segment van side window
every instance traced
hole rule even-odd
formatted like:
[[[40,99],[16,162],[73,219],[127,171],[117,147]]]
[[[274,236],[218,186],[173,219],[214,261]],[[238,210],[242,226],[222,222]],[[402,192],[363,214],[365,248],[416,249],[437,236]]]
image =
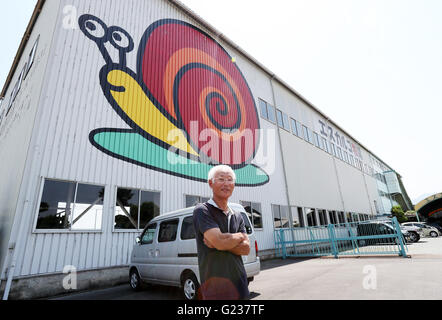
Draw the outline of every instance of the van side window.
[[[147,227],[142,237],[141,241],[141,245],[149,244],[153,243],[153,241],[157,225],[156,223],[154,224],[152,224]]]
[[[175,241],[176,239],[179,220],[177,219],[175,220],[171,220],[162,222],[160,225],[159,233],[158,238],[158,242],[168,242]]]
[[[186,240],[195,239],[195,232],[193,222],[193,217],[191,216],[192,217],[187,217],[183,219],[183,221],[181,231],[181,238],[182,240]]]

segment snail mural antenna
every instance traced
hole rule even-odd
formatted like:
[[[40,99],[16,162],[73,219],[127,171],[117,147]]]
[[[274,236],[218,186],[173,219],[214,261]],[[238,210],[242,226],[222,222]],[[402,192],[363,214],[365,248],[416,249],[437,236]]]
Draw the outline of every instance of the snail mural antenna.
[[[120,61],[119,62],[120,65],[126,67],[127,65],[126,54],[130,52],[134,49],[134,42],[132,38],[127,31],[117,26],[113,26],[108,29],[108,39],[114,48],[116,48],[119,52]]]
[[[112,60],[104,44],[109,41],[109,34],[107,25],[101,20],[93,15],[86,14],[79,17],[79,25],[80,29],[85,35],[88,38],[96,43],[106,63],[112,63]]]
[[[96,43],[103,57],[107,64],[112,64],[113,62],[111,57],[105,46],[108,41],[119,53],[119,65],[126,67],[127,65],[127,61],[126,54],[130,52],[134,49],[134,41],[127,31],[117,26],[108,27],[101,19],[89,14],[84,14],[79,19],[79,25],[82,32],[90,39]]]

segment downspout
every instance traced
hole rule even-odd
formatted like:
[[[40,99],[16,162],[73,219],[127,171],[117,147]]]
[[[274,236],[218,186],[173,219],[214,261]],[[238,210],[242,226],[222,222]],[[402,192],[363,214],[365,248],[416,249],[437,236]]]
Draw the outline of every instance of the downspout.
[[[291,204],[290,197],[288,189],[287,175],[286,172],[284,157],[284,153],[283,151],[281,138],[280,129],[276,123],[277,128],[279,145],[280,146],[282,161],[282,165],[284,177],[286,195],[289,208],[290,209]],[[275,107],[275,111],[276,109],[276,99],[274,87],[273,80],[276,76],[273,74],[270,80],[272,90],[272,94],[273,100]],[[289,215],[291,211],[289,210]],[[291,220],[289,216],[289,221]]]

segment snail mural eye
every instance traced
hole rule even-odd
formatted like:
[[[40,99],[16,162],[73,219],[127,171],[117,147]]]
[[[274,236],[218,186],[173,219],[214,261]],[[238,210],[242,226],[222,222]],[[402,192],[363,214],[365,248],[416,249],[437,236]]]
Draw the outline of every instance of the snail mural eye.
[[[107,42],[107,33],[108,33],[106,24],[101,20],[94,16],[90,15],[84,15],[79,18],[79,24],[80,28],[85,35],[90,39],[96,42]]]
[[[119,27],[113,27],[109,28],[109,40],[113,47],[114,47],[120,51],[128,53],[134,49],[134,42],[130,35],[123,29]]]

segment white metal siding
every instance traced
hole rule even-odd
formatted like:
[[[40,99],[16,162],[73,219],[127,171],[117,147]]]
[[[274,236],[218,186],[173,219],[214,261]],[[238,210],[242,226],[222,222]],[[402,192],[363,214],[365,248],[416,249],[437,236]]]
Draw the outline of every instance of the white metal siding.
[[[39,127],[34,133],[35,151],[29,177],[30,187],[26,196],[31,202],[27,229],[29,233],[21,235],[26,243],[25,253],[20,255],[15,276],[22,276],[46,273],[61,272],[66,265],[73,265],[79,270],[84,270],[128,264],[134,240],[138,232],[113,231],[116,187],[136,188],[161,192],[161,214],[184,207],[184,194],[210,196],[210,190],[207,184],[183,179],[140,167],[111,157],[98,150],[89,143],[88,136],[92,130],[105,127],[116,128],[128,128],[105,99],[99,81],[99,71],[105,64],[96,45],[84,36],[79,29],[71,30],[62,27],[64,5],[72,5],[77,8],[79,16],[85,13],[93,13],[108,24],[121,26],[131,34],[136,44],[135,50],[128,55],[128,66],[135,71],[137,42],[151,23],[162,18],[176,18],[198,25],[166,1],[153,0],[148,2],[141,0],[117,1],[63,1],[60,7],[50,65],[49,74],[40,106]],[[39,205],[43,177],[101,185],[105,185],[106,191],[103,207],[104,212],[101,232],[34,233],[34,228]],[[271,211],[271,203],[287,205],[284,181],[281,168],[280,148],[276,143],[276,165],[269,184],[256,188],[237,187],[231,200],[235,202],[242,200],[262,203],[263,229],[256,232],[260,250],[273,248],[273,219]],[[257,104],[262,91],[271,92],[269,79],[247,60],[238,56],[237,63],[249,84]],[[235,50],[222,43],[225,49],[235,55]]]
[[[105,63],[95,43],[86,38],[79,28],[72,30],[62,27],[64,5],[71,5],[77,8],[78,16],[89,13],[97,16],[109,26],[120,26],[132,36],[135,42],[135,49],[127,55],[127,66],[135,71],[138,43],[147,27],[155,21],[165,18],[179,19],[203,28],[166,0],[93,0],[60,0],[53,48],[37,116],[39,126],[33,132],[24,185],[19,200],[27,218],[24,231],[19,237],[26,243],[19,255],[15,276],[61,272],[65,266],[72,265],[81,270],[127,265],[137,232],[113,230],[116,192],[118,187],[157,191],[161,191],[161,214],[184,207],[184,195],[210,196],[210,189],[206,183],[197,182],[147,169],[112,157],[96,149],[89,141],[89,133],[96,128],[128,128],[127,124],[117,115],[104,96],[99,81],[99,73]],[[103,207],[102,230],[98,232],[55,232],[39,233],[34,230],[44,178],[58,179],[106,186]],[[333,210],[340,210],[341,202],[332,156],[281,129],[281,138],[290,197],[293,205]],[[267,168],[270,179],[269,183],[256,188],[237,187],[231,200],[236,203],[242,200],[261,203],[263,214],[263,229],[255,231],[260,251],[273,248],[273,220],[271,204],[288,205],[280,144],[275,130],[275,140],[265,146],[261,144],[261,150],[269,148],[274,159]],[[278,84],[273,86],[269,76],[227,44],[219,41],[222,46],[234,57],[249,85],[259,112],[259,97],[313,128],[318,114]],[[343,163],[338,166],[339,179],[357,183],[360,194],[352,204],[350,190],[344,189],[344,200],[353,209],[367,214],[369,203],[361,172]],[[39,21],[55,19],[50,13],[56,6],[54,1],[48,1]],[[261,129],[276,129],[275,125],[261,119]],[[376,186],[370,177],[368,185],[369,192],[374,192]]]

